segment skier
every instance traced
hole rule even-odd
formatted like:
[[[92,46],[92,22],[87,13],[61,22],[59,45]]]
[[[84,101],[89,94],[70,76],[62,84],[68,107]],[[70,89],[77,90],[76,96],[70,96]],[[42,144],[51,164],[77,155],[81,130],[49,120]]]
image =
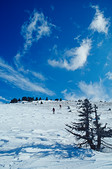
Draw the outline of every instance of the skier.
[[[59,107],[61,108],[62,106],[60,103]]]
[[[52,109],[53,113],[54,115],[55,113],[55,108]]]

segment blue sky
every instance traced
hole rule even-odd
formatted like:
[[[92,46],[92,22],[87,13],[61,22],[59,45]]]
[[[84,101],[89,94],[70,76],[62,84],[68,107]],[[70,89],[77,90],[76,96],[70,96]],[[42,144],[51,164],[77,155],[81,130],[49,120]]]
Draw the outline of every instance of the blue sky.
[[[52,99],[59,98],[71,100],[82,98],[88,98],[92,100],[112,100],[112,26],[112,4],[111,0],[80,0],[76,1],[72,0],[46,0],[4,0],[0,2],[0,101],[7,101],[15,97],[18,98],[22,98],[22,96],[32,96]]]

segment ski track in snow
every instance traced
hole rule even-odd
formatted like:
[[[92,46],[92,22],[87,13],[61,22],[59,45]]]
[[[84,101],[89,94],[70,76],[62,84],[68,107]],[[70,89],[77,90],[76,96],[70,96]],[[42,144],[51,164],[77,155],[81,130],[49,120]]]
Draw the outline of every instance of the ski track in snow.
[[[74,144],[74,137],[65,130],[65,124],[68,124],[75,119],[77,119],[77,103],[74,101],[64,101],[60,102],[52,101],[43,101],[43,104],[35,102],[30,103],[4,104],[0,104],[0,169],[4,168],[9,169],[65,169],[69,169],[78,167],[78,169],[89,169],[91,166],[91,169],[95,168],[102,169],[112,169],[112,152],[105,152],[107,153],[101,152],[96,152],[89,149],[77,148]],[[104,125],[107,121],[109,127],[112,127],[112,108],[112,103],[106,103],[100,102],[95,104],[99,107],[98,111],[101,116],[101,121]],[[56,110],[54,115],[52,109],[54,106]],[[106,141],[109,141],[112,145],[112,139]],[[60,103],[62,106],[62,108],[59,107]],[[69,111],[68,106],[71,106]],[[108,111],[110,107],[111,111]]]

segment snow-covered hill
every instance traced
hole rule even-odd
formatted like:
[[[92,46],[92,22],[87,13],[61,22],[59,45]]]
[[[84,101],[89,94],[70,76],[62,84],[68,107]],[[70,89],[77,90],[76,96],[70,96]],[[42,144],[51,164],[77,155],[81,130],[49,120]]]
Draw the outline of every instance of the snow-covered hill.
[[[9,104],[0,104],[0,169],[4,168],[9,169],[60,169],[74,169],[78,166],[78,169],[87,169],[91,167],[91,169],[95,168],[102,169],[108,169],[108,168],[112,169],[112,151],[108,150],[104,153],[105,152],[96,152],[89,149],[81,149],[74,147],[74,137],[65,130],[65,125],[77,119],[77,106],[78,108],[77,102],[73,101],[64,101],[60,102],[52,101],[43,101],[43,104],[40,104],[40,102],[25,103]],[[98,111],[101,116],[101,121],[104,125],[107,121],[109,127],[112,127],[112,103],[100,102],[95,104],[99,107]],[[53,114],[52,110],[53,106],[55,109],[55,114]],[[112,144],[112,139],[107,140]],[[60,109],[60,103],[62,106]],[[67,107],[70,106],[70,109]]]

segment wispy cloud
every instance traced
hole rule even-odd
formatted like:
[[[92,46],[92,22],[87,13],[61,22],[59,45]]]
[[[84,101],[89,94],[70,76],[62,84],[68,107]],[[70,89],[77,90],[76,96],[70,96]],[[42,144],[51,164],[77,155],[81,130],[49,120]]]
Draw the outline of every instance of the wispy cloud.
[[[64,99],[67,100],[76,100],[76,95],[73,91],[73,94],[72,92],[68,93],[66,88],[65,90],[61,92],[64,96]]]
[[[108,72],[107,74],[106,72],[106,77],[110,80],[112,80],[112,72]]]
[[[55,7],[52,5],[50,6],[52,11],[54,11]]]
[[[109,97],[106,92],[105,89],[105,88],[102,83],[103,82],[95,83],[91,83],[87,84],[86,82],[82,81],[78,84],[79,89],[78,93],[81,93],[79,94],[75,93],[74,91],[70,92],[66,91],[68,90],[66,88],[65,90],[61,92],[66,100],[75,100],[82,99],[82,100],[86,98],[91,99],[93,101],[108,100],[109,98]]]
[[[19,71],[23,71],[24,69],[23,64],[22,66],[20,60],[23,55],[23,54],[19,52],[21,51],[19,51],[14,58],[14,63],[18,69]]]
[[[5,101],[11,101],[7,99],[1,96],[0,95],[0,100]]]
[[[105,91],[105,89],[102,83],[102,82],[97,83],[93,83],[87,84],[85,82],[81,81],[79,84],[79,87],[81,91],[82,91],[85,96],[86,97],[95,101],[104,100],[108,99],[109,98]]]
[[[79,35],[75,37],[74,40],[76,40],[79,44],[81,35]]]
[[[89,27],[89,29],[94,30],[92,31],[96,31],[100,33],[108,34],[108,30],[110,25],[109,18],[106,18],[103,13],[104,12],[100,11],[98,6],[92,6],[92,9],[93,7],[96,11],[95,15]]]
[[[25,22],[22,26],[21,33],[25,41],[24,45],[23,50],[18,52],[15,57],[14,59],[15,63],[15,64],[19,69],[21,66],[20,61],[21,57],[25,55],[26,53],[31,47],[33,43],[38,41],[40,39],[45,36],[50,36],[51,32],[51,27],[54,26],[54,25],[48,22],[43,13],[40,13],[35,10],[34,10],[30,17],[28,21]]]
[[[14,69],[14,68],[10,66],[6,63],[5,62],[5,61],[0,58],[0,78],[6,82],[11,83],[12,86],[15,86],[23,90],[33,92],[38,92],[43,93],[49,95],[54,95],[54,93],[50,90],[44,87],[42,87],[42,84],[39,84],[35,82],[34,83],[28,78],[20,73],[19,73],[15,70]]]
[[[66,60],[65,58],[61,59],[58,61],[54,60],[50,60],[49,58],[48,62],[52,67],[56,67],[65,68],[65,69],[75,71],[75,70],[80,68],[84,66],[87,60],[88,55],[90,54],[90,50],[92,45],[92,43],[91,39],[90,39],[86,38],[88,39],[84,39],[80,45],[80,47],[73,48],[69,50],[68,50],[65,52],[65,56],[67,56]]]
[[[46,78],[40,73],[32,71],[28,69],[27,70],[23,70],[22,72],[27,75],[29,74],[30,75],[35,76],[33,77],[40,79],[38,80],[44,81],[48,79]]]
[[[24,23],[21,30],[21,33],[24,39],[23,49],[22,50],[17,52],[16,56],[14,58],[14,62],[17,68],[17,70],[16,70],[5,62],[4,60],[0,58],[0,78],[6,82],[12,84],[10,85],[15,86],[23,90],[33,92],[38,92],[43,93],[49,95],[54,95],[54,94],[51,90],[47,89],[44,85],[37,82],[37,79],[44,81],[47,79],[40,73],[36,72],[32,70],[27,69],[27,70],[24,69],[24,65],[21,64],[21,57],[23,57],[28,51],[31,47],[33,43],[38,41],[40,39],[45,36],[50,36],[51,32],[51,27],[53,26],[52,24],[48,22],[43,13],[40,13],[35,10],[34,10],[29,19],[29,20]]]
[[[38,13],[38,12],[34,10],[32,15],[30,16],[29,21],[28,21],[23,24],[21,33],[24,39],[25,39],[24,50],[27,50],[30,46],[31,48],[32,43],[35,41],[37,41],[44,36],[49,36],[51,32],[51,24],[49,23],[48,22],[45,17],[43,13]]]
[[[65,90],[61,92],[64,96],[64,99],[67,100],[73,100],[84,99],[85,97],[78,96],[75,92],[68,92],[66,88]]]
[[[101,41],[97,44],[98,48],[102,46],[103,42],[104,41]]]

